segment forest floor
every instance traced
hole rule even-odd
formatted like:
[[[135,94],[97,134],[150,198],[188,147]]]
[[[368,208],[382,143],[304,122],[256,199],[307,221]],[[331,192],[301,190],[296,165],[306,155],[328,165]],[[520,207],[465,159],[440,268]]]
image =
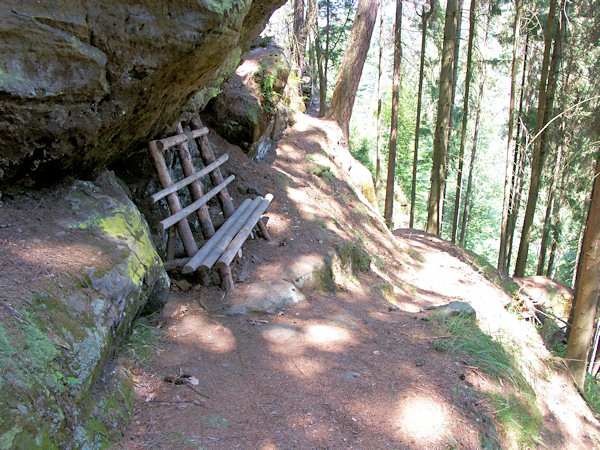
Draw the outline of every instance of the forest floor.
[[[450,243],[416,230],[387,231],[377,212],[360,197],[334,152],[346,152],[333,125],[298,113],[295,124],[263,162],[251,164],[240,150],[210,133],[217,149],[230,154],[229,165],[242,185],[234,195],[237,204],[249,186],[275,194],[268,215],[272,242],[256,239],[245,244],[243,258],[233,267],[237,293],[227,296],[218,288],[192,285],[184,291],[175,286],[162,314],[140,321],[120,358],[129,365],[136,387],[135,409],[125,437],[115,448],[496,448],[501,447],[600,448],[600,426],[567,377],[563,364],[545,349],[533,326],[506,310],[512,299],[464,252]],[[371,265],[337,290],[305,292],[306,300],[275,315],[226,316],[222,313],[229,303],[240,299],[250,282],[286,278],[286,269],[299,260],[323,256],[343,240],[365,249],[371,256]],[[477,327],[471,321],[445,322],[422,313],[421,308],[455,300],[469,302],[477,312]],[[505,360],[499,370],[461,344],[475,336],[482,338]]]

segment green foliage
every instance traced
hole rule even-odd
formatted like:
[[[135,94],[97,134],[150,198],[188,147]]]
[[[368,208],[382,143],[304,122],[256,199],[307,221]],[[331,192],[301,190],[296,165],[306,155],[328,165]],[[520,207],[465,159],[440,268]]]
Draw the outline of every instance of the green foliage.
[[[588,404],[592,410],[596,414],[600,414],[600,384],[596,378],[588,375],[585,381],[585,387],[584,396]]]
[[[534,392],[519,370],[515,356],[501,344],[493,339],[478,328],[474,319],[464,314],[448,318],[437,317],[438,325],[442,333],[450,335],[445,339],[438,339],[435,344],[438,348],[465,355],[474,366],[500,380],[508,381],[510,385],[504,387],[501,391],[491,394],[489,398],[497,425],[511,448],[523,448],[543,444],[539,434],[542,421],[542,416],[536,402]]]
[[[134,324],[132,332],[125,342],[122,350],[124,355],[133,359],[138,364],[142,366],[147,366],[154,355],[155,344],[163,338],[163,331],[152,325],[152,316],[138,318]]]
[[[320,166],[313,168],[312,168],[308,171],[312,174],[325,179],[329,181],[333,181],[335,179],[335,175],[331,172],[331,167],[327,165],[320,165]]]
[[[527,384],[518,370],[513,356],[504,349],[503,345],[495,341],[488,335],[482,332],[471,317],[462,314],[449,318],[439,317],[439,324],[442,331],[450,335],[449,339],[441,339],[435,342],[439,348],[468,355],[473,363],[482,370],[497,378],[507,380],[516,387],[522,387]]]
[[[512,395],[505,396],[501,395],[492,395],[490,401],[491,405],[494,409],[494,416],[499,427],[502,433],[510,444],[510,448],[532,448],[538,445],[544,446],[540,436],[540,428],[542,421],[542,416],[536,404],[534,394],[529,392],[519,397]]]
[[[371,261],[371,256],[365,248],[361,238],[358,238],[352,241],[348,240],[343,241],[338,247],[338,253],[344,265],[351,267],[352,273],[355,274],[369,269]]]

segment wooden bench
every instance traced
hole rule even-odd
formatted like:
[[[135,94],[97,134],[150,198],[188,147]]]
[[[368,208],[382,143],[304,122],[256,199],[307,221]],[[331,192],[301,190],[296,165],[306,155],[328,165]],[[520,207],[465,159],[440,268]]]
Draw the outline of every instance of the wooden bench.
[[[160,222],[161,228],[168,232],[167,254],[165,266],[168,270],[182,266],[182,273],[191,273],[198,270],[202,277],[204,284],[208,282],[207,271],[213,267],[217,268],[224,288],[228,291],[235,290],[230,267],[236,255],[241,255],[241,247],[249,237],[254,237],[254,230],[258,231],[264,239],[270,240],[270,235],[261,217],[274,197],[270,194],[250,200],[246,199],[236,210],[226,187],[236,178],[233,174],[224,180],[219,167],[228,160],[228,155],[224,154],[217,159],[207,138],[208,129],[203,126],[199,116],[194,116],[190,122],[190,127],[185,130],[181,122],[177,127],[178,134],[158,140],[149,141],[148,147],[163,189],[150,196],[154,203],[166,198],[171,215]],[[164,151],[177,146],[181,164],[185,177],[175,183],[172,179],[165,160]],[[218,230],[214,228],[207,205],[208,201],[214,197],[218,197],[225,220]],[[187,143],[192,139],[197,143],[205,167],[196,172]],[[203,245],[199,248],[193,236],[188,217],[196,213],[204,238]],[[174,261],[174,243],[175,235],[173,226],[176,228],[187,256]],[[193,202],[183,208],[177,192],[187,186]],[[198,180],[208,175],[214,187],[205,194]]]

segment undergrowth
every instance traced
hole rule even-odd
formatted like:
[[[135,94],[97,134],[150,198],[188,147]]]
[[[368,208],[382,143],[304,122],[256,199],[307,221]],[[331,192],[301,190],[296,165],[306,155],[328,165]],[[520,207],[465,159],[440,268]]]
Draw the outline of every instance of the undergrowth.
[[[590,407],[595,414],[600,414],[600,383],[595,377],[588,375],[585,381],[584,395],[587,402]]]
[[[143,366],[147,366],[155,353],[156,343],[163,339],[163,332],[151,324],[153,320],[152,316],[138,318],[134,323],[133,330],[123,345],[122,350],[124,356],[130,358],[139,365]]]
[[[468,359],[469,363],[500,381],[497,392],[491,392],[487,394],[494,413],[495,421],[509,448],[524,448],[542,444],[540,436],[540,429],[542,421],[542,417],[537,405],[534,392],[519,370],[515,357],[501,343],[494,340],[479,329],[474,319],[464,314],[448,318],[438,317],[436,321],[442,333],[449,337],[436,341],[437,348],[464,355]]]

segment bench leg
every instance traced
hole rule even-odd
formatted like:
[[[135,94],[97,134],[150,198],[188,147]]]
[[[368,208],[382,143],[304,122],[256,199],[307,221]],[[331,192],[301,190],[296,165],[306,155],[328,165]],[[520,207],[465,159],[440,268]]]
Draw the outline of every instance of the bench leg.
[[[221,279],[222,285],[223,288],[228,292],[233,292],[234,290],[234,284],[230,268],[229,266],[224,266],[226,267],[219,268],[219,274]]]
[[[261,234],[265,240],[270,241],[271,239],[270,235],[267,228],[262,219],[260,219],[257,223],[259,229]]]
[[[208,272],[206,269],[200,268],[202,269],[198,269],[198,273],[200,274],[201,282],[202,285],[204,286],[208,286],[210,283],[210,277]]]

